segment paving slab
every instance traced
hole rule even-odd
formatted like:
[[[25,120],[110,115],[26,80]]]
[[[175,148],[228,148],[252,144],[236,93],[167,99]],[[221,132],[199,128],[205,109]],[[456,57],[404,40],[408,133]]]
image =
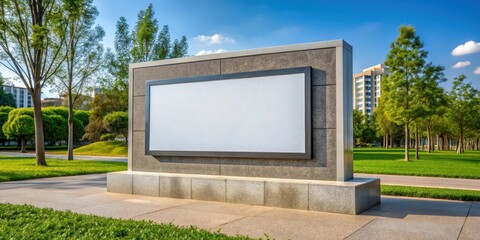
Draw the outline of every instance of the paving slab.
[[[480,239],[480,203],[476,202],[478,203],[473,203],[471,207],[467,218],[464,225],[461,233],[459,237],[459,239],[465,240],[469,240]]]
[[[394,204],[391,210],[380,216],[370,223],[352,234],[348,239],[444,239],[457,239],[459,235],[470,207],[471,203],[456,201],[451,201],[409,198],[411,199],[397,198],[384,198],[385,202]]]
[[[80,213],[127,219],[146,219],[161,223],[171,223],[182,226],[195,226],[213,231],[218,231],[231,235],[241,234],[256,237],[265,237],[265,234],[271,238],[280,239],[480,239],[480,202],[469,202],[382,196],[382,203],[358,215],[351,215],[247,205],[182,199],[144,196],[106,192],[106,179],[105,174],[92,175],[76,176],[0,183],[0,203],[27,204],[60,210],[70,210]]]

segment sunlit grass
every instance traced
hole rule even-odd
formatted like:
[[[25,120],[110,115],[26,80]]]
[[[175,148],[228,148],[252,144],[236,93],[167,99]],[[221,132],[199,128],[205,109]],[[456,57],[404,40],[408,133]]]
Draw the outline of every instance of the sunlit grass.
[[[463,154],[458,154],[453,151],[435,151],[431,153],[424,151],[420,151],[420,160],[414,160],[414,148],[410,152],[410,157],[411,161],[407,162],[404,159],[404,149],[362,148],[358,148],[354,150],[354,172],[359,173],[384,174],[443,177],[480,179],[480,151],[468,151]]]

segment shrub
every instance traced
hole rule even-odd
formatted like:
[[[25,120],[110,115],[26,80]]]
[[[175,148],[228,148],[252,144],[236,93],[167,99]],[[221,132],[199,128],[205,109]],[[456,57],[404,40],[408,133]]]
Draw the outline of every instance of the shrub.
[[[105,133],[107,134],[103,134],[100,138],[100,141],[111,141],[115,140],[116,136],[114,134],[110,133]]]

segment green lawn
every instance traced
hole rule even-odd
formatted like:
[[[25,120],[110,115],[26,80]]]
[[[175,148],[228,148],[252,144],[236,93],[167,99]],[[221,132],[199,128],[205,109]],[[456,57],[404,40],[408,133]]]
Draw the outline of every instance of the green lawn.
[[[453,189],[435,188],[419,187],[401,186],[385,185],[381,185],[381,195],[403,196],[412,197],[426,198],[447,199],[451,200],[472,201],[480,201],[480,191],[468,190]]]
[[[193,227],[185,228],[180,227],[169,224],[159,224],[149,221],[145,221],[125,220],[86,215],[49,209],[38,208],[26,205],[0,204],[0,239],[251,239],[244,236],[231,237],[220,233],[213,233]]]
[[[74,154],[81,155],[104,156],[115,156],[126,157],[128,153],[128,146],[122,141],[99,141],[83,146],[74,149]],[[61,150],[53,150],[47,151],[47,153],[62,154],[66,154],[67,150],[63,149]]]
[[[39,178],[52,177],[77,175],[112,172],[115,171],[122,171],[127,170],[127,163],[115,162],[87,161],[72,161],[51,159],[47,159],[48,167],[40,166],[36,166],[36,162],[35,158],[21,158],[0,156],[0,182],[7,181],[31,179]]]
[[[414,160],[414,149],[411,149],[410,162],[404,161],[404,149],[363,148],[356,148],[354,151],[354,169],[355,173],[385,174],[402,175],[425,176],[480,179],[480,151],[468,151],[463,154],[458,154],[453,151],[437,151],[430,153],[424,151],[420,151],[420,160]]]

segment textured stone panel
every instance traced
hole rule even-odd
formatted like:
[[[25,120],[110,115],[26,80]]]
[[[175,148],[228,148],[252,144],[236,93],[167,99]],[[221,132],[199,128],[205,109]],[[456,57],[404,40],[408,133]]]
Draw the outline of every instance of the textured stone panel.
[[[133,131],[133,149],[132,170],[136,171],[151,172],[179,173],[202,174],[219,175],[220,164],[220,160],[213,158],[180,157],[156,157],[149,155],[145,155],[145,131]]]
[[[133,122],[133,130],[135,131],[142,130],[140,131],[145,131],[146,110],[145,96],[140,96],[136,97],[133,97],[133,116],[128,116],[132,118]]]
[[[196,76],[209,75],[215,75],[220,74],[220,60],[210,60],[208,61],[203,61],[187,63],[183,63],[170,65],[165,65],[150,67],[138,68],[134,69],[134,90],[133,92],[134,96],[145,96],[145,84],[147,80],[159,80],[175,78],[180,78]]]
[[[325,86],[316,86],[312,87],[312,128],[336,128],[336,85],[327,85]]]
[[[191,178],[186,177],[172,176],[160,176],[160,197],[180,198],[185,199],[190,199],[191,197]]]
[[[326,49],[317,49],[313,50],[266,54],[232,58],[222,59],[221,68],[222,74],[255,71],[270,70],[287,68],[311,66],[313,69],[317,69],[325,72],[325,74],[314,71],[312,84],[317,85],[336,84],[336,53],[335,48],[328,48]]]
[[[380,179],[377,179],[367,184],[359,185],[356,187],[355,191],[356,197],[355,195],[356,202],[355,204],[356,208],[356,212],[357,214],[379,203],[380,203]]]
[[[262,181],[237,180],[232,180],[228,179],[226,181],[227,190],[226,197],[227,202],[234,203],[254,205],[264,205],[265,193],[265,183]]]
[[[191,195],[192,199],[203,200],[213,201],[226,202],[226,180],[221,178],[192,178],[192,193]]]
[[[108,173],[107,176],[107,191],[110,192],[132,194],[133,182],[131,173],[130,175],[125,172],[114,173],[116,172],[112,173]]]
[[[139,195],[152,196],[159,196],[159,185],[160,179],[158,175],[146,174],[136,174],[138,175],[133,175],[133,194]]]
[[[310,184],[309,189],[309,199],[310,205],[309,209],[312,210],[330,212],[346,213],[351,214],[356,214],[355,199],[355,187],[338,186],[332,185],[314,184]]]
[[[280,182],[270,181],[265,181],[265,205],[267,206],[287,208],[302,209],[308,209],[308,183],[293,183],[284,181]]]

